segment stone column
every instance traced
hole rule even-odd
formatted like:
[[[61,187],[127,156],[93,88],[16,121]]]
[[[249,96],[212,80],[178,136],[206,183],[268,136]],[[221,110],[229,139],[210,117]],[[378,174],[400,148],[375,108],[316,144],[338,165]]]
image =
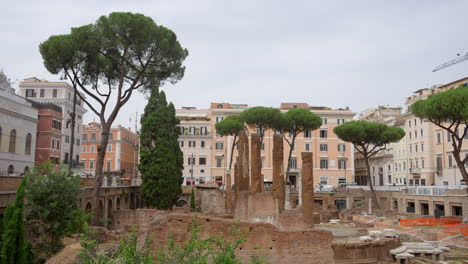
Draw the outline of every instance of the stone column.
[[[226,214],[231,212],[232,204],[231,181],[231,172],[229,169],[226,174],[225,183],[225,190],[226,194],[225,201],[225,210]]]
[[[241,131],[239,135],[239,159],[237,163],[238,165],[239,174],[240,174],[238,185],[239,185],[239,191],[248,191],[249,189],[249,153],[248,138],[245,132],[246,131]]]
[[[263,190],[263,185],[261,171],[261,155],[260,136],[256,133],[255,133],[251,135],[251,179],[250,183],[251,187],[251,192],[252,194],[261,193]]]
[[[313,175],[313,165],[312,152],[302,152],[302,171],[301,175],[302,181],[302,198],[303,216],[306,228],[312,228],[314,225],[314,208]]]
[[[284,170],[283,147],[283,139],[282,135],[275,134],[273,137],[273,189],[272,193],[274,198],[278,200],[279,210],[280,212],[284,211],[285,201],[285,187]]]

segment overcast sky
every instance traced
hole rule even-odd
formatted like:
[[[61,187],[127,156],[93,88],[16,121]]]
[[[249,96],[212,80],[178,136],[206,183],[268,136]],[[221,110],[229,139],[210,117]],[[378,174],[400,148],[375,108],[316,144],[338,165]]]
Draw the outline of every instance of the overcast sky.
[[[15,87],[21,79],[33,76],[54,81],[60,78],[47,73],[37,46],[51,35],[68,33],[71,27],[92,23],[100,16],[116,11],[138,12],[151,17],[159,24],[166,26],[176,33],[182,46],[188,49],[190,54],[185,62],[186,70],[185,77],[175,85],[166,84],[163,88],[177,107],[188,106],[207,108],[211,102],[245,103],[250,105],[279,106],[280,102],[301,102],[334,108],[348,106],[355,112],[383,104],[395,106],[402,105],[405,98],[418,89],[459,79],[468,76],[468,61],[435,73],[431,71],[435,66],[468,52],[467,15],[468,1],[380,1],[376,0],[362,1],[353,0],[331,1],[223,1],[179,0],[157,1],[69,1],[35,0],[25,1],[2,1],[0,21],[1,34],[0,45],[0,66],[13,81],[17,80]],[[145,96],[139,95],[133,97],[122,111],[115,124],[129,125],[130,116],[144,111]],[[93,121],[92,113],[88,112],[85,121]]]

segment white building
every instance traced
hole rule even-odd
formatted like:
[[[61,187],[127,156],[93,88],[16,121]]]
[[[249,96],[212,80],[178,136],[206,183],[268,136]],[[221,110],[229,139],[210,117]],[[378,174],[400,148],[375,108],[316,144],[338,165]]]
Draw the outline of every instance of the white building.
[[[193,107],[184,107],[176,110],[176,115],[180,120],[181,135],[179,137],[179,143],[184,156],[184,167],[183,174],[184,180],[183,185],[193,185],[216,181],[211,175],[211,143],[213,135],[212,134],[209,114],[209,110],[198,110]]]
[[[41,103],[52,103],[61,107],[63,115],[62,128],[63,137],[61,143],[61,159],[64,163],[68,163],[70,153],[71,135],[71,115],[73,111],[73,99],[74,91],[73,87],[66,82],[51,82],[34,77],[23,80],[19,85],[19,95]],[[81,130],[83,122],[83,116],[86,112],[83,101],[78,96],[77,98],[76,111],[74,143],[73,156],[74,156],[73,160],[76,162],[80,161],[80,145],[82,131]]]
[[[36,136],[38,111],[32,107],[30,103],[25,99],[15,94],[14,90],[11,86],[8,79],[3,72],[0,72],[0,175],[8,175],[21,174],[25,172],[26,168],[30,168],[34,167],[35,157]]]

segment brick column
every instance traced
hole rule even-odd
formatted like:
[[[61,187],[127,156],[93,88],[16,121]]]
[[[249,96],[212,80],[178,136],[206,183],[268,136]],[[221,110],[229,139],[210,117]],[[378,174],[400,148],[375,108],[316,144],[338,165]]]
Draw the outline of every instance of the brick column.
[[[272,193],[274,198],[278,200],[279,210],[280,212],[284,211],[285,203],[285,187],[284,170],[283,147],[283,139],[282,135],[275,134],[273,137],[273,189]]]
[[[248,138],[245,132],[246,131],[241,131],[239,135],[239,152],[238,150],[239,155],[238,166],[239,174],[238,189],[240,191],[248,191],[249,189],[249,153]]]
[[[313,161],[312,156],[313,158],[312,152],[302,152],[302,194],[302,198],[303,216],[306,228],[310,228],[314,226],[314,208],[313,175]]]
[[[260,136],[255,133],[251,135],[251,182],[251,192],[252,194],[261,193],[263,190],[263,185],[261,171],[261,155]]]
[[[232,206],[232,202],[231,183],[231,172],[229,169],[226,174],[225,183],[225,189],[226,193],[225,202],[225,209],[226,213],[230,213],[231,211]]]

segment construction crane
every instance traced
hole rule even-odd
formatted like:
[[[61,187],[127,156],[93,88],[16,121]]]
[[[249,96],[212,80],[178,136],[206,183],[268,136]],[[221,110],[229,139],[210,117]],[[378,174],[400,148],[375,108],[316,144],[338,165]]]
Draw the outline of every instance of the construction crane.
[[[468,59],[468,51],[466,54],[462,56],[447,62],[440,65],[436,67],[432,71],[432,72],[436,72],[440,70],[451,66],[459,63],[463,61]],[[457,54],[458,56],[460,55],[458,54]]]

